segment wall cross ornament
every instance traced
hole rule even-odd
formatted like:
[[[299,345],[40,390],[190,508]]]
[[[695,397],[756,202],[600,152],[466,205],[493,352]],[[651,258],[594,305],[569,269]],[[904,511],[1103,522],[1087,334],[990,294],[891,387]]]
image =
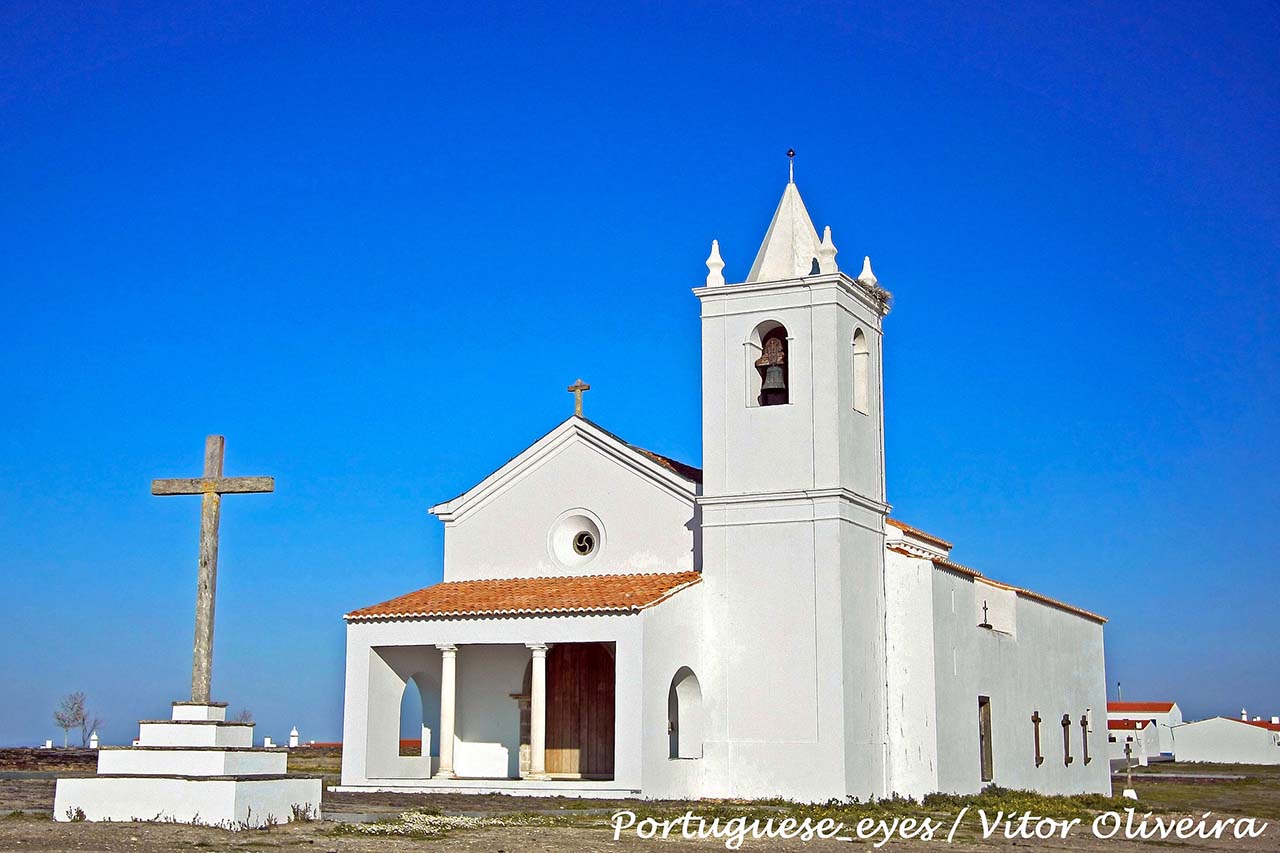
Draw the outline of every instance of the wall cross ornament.
[[[1042,719],[1037,709],[1030,717],[1034,727],[1035,755],[1035,766],[1040,767],[1044,762],[1041,745],[1041,733],[1040,726]]]

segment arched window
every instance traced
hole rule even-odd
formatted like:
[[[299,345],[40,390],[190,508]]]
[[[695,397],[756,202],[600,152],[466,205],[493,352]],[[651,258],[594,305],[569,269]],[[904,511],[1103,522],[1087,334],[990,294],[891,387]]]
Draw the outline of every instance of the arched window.
[[[669,757],[673,759],[690,759],[701,758],[703,754],[703,718],[701,689],[696,675],[687,667],[681,667],[675,674],[670,687],[668,700],[669,720]]]
[[[865,335],[862,329],[858,328],[855,332],[853,338],[853,404],[855,409],[862,413],[867,414],[869,410],[870,354]]]
[[[745,347],[746,352],[747,406],[762,406],[783,405],[789,403],[790,376],[789,371],[789,342],[786,328],[775,321],[767,321],[757,325]]]

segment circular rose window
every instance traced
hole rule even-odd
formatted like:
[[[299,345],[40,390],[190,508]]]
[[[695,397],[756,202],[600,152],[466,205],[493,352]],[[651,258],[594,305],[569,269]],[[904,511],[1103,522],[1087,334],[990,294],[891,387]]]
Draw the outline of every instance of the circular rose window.
[[[603,528],[598,518],[592,513],[584,509],[573,509],[561,514],[553,524],[548,537],[548,548],[552,557],[563,566],[571,568],[590,562],[602,547],[604,538]]]

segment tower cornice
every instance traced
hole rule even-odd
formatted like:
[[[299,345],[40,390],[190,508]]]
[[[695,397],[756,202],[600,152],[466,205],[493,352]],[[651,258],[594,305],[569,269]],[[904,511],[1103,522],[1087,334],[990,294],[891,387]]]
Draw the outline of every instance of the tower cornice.
[[[737,298],[769,294],[802,289],[817,290],[834,288],[846,293],[883,317],[889,313],[892,296],[889,292],[876,284],[863,282],[852,278],[842,272],[831,273],[767,282],[751,282],[694,288],[692,292],[703,302],[729,301]]]

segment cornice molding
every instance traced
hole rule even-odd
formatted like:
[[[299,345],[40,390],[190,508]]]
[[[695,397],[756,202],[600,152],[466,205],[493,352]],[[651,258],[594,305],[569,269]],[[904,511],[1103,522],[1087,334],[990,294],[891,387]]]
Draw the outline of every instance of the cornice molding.
[[[777,281],[728,284],[693,288],[694,295],[704,302],[728,301],[737,298],[803,288],[811,290],[829,288],[837,288],[860,301],[867,307],[883,317],[890,312],[892,295],[884,289],[851,278],[843,272],[837,272]]]
[[[709,496],[704,494],[696,499],[699,506],[710,507],[781,504],[800,501],[816,502],[826,500],[842,500],[868,510],[887,515],[891,509],[891,505],[859,494],[843,487],[834,488],[733,494]]]

